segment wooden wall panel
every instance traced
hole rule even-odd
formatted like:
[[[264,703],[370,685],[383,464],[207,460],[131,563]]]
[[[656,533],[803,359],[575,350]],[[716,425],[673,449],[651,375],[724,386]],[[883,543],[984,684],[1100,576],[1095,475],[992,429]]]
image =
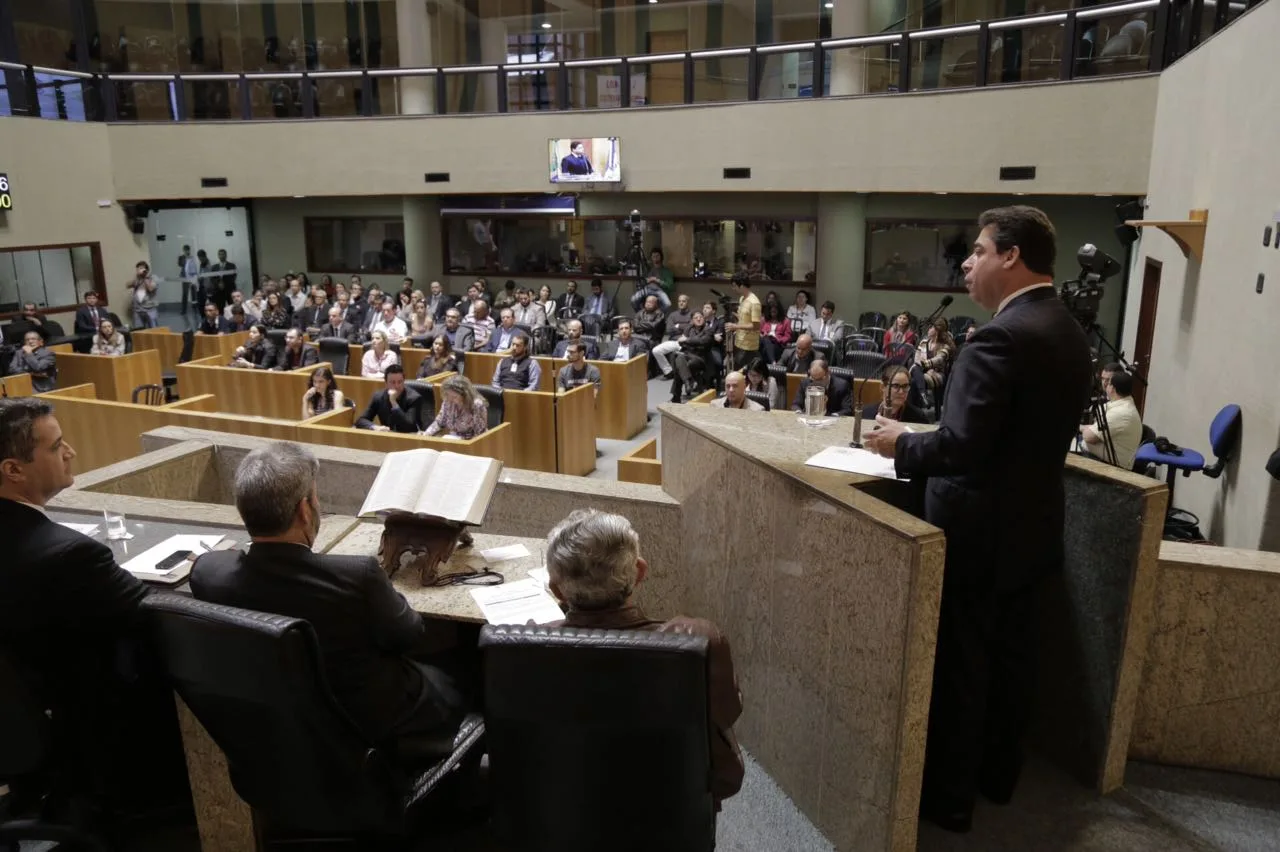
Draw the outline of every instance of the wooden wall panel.
[[[213,395],[218,398],[220,412],[286,420],[300,420],[302,399],[310,382],[310,375],[314,367],[288,372],[238,368],[191,363],[177,366],[179,384],[183,396]]]
[[[248,331],[228,334],[212,335],[195,334],[192,359],[195,360],[213,357],[219,358],[224,364],[229,363],[236,348],[244,344],[248,338]]]
[[[32,396],[34,392],[30,374],[17,374],[0,378],[0,389],[3,389],[3,396],[14,397]]]
[[[503,395],[504,409],[504,421],[513,428],[515,440],[514,453],[511,461],[512,467],[548,472],[557,472],[557,447],[555,398],[552,393],[506,390]]]
[[[217,398],[213,395],[200,395],[185,398],[162,407],[168,411],[181,410],[196,412],[216,412],[218,404]]]
[[[305,421],[297,426],[298,440],[302,442],[354,449],[389,452],[421,448],[428,448],[470,455],[492,457],[509,464],[512,450],[512,432],[510,424],[502,424],[478,437],[467,441],[431,438],[421,436],[315,424],[311,421]]]
[[[171,414],[160,408],[83,397],[85,387],[68,388],[69,393],[52,392],[49,396],[65,439],[78,453],[72,468],[78,472],[84,472],[134,457],[141,452],[140,436],[145,432],[170,424]]]
[[[586,475],[596,468],[596,392],[593,385],[584,385],[556,396],[555,421],[558,473],[574,475]]]
[[[132,332],[133,351],[155,350],[159,353],[161,372],[173,372],[181,355],[182,343],[182,335],[166,327],[150,329],[142,329]]]
[[[283,441],[298,441],[298,422],[280,419],[260,418],[251,418],[214,412],[210,413],[198,411],[174,410],[166,413],[170,419],[168,425],[253,436]]]
[[[57,353],[58,383],[69,386],[87,383],[95,384],[99,399],[129,402],[134,388],[146,384],[162,385],[159,351],[154,350],[143,350],[120,356],[108,356],[63,352]]]
[[[647,421],[648,389],[648,354],[637,356],[625,362],[591,361],[601,371],[601,389],[597,402],[597,437],[627,441],[644,429]]]
[[[617,472],[618,481],[662,486],[662,471],[661,462],[656,457],[657,438],[653,438],[641,444],[629,453],[619,458]]]

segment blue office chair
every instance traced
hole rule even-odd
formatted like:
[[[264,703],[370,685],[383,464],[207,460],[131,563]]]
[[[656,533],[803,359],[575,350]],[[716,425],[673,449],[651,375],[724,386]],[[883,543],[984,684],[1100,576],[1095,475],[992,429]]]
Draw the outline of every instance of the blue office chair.
[[[1167,466],[1166,481],[1170,490],[1169,507],[1172,511],[1174,486],[1177,472],[1182,471],[1184,476],[1189,477],[1192,472],[1199,471],[1212,478],[1219,477],[1239,446],[1242,421],[1241,407],[1235,404],[1228,404],[1219,411],[1211,423],[1209,434],[1212,451],[1217,458],[1214,464],[1206,466],[1204,455],[1190,448],[1178,448],[1177,452],[1161,452],[1157,447],[1158,441],[1142,444],[1135,457],[1135,464],[1158,464]]]

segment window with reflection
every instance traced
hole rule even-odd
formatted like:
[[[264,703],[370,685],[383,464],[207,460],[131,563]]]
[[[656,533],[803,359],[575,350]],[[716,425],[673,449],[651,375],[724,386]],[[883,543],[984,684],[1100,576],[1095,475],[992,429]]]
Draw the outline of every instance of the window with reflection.
[[[402,218],[378,217],[374,218],[308,218],[304,220],[305,243],[308,269],[317,272],[342,273],[375,272],[405,272],[404,223]]]
[[[33,302],[42,310],[55,310],[74,307],[79,300],[79,294],[92,290],[104,291],[98,243],[88,244],[18,248],[0,251],[0,314],[18,313],[24,303]]]
[[[964,291],[964,284],[961,268],[981,230],[975,222],[963,220],[869,220],[866,248],[866,279],[868,286],[885,289],[915,290]]]
[[[443,220],[447,272],[458,274],[501,274],[514,276],[617,275],[630,264],[631,236],[619,219],[598,217],[518,216],[476,218],[448,216]],[[809,220],[735,220],[673,219],[646,220],[641,248],[646,262],[654,248],[663,250],[665,264],[677,278],[728,278],[740,270],[755,280],[812,281],[816,254],[816,223]]]
[[[70,0],[4,0],[10,7],[19,57],[24,64],[61,69],[75,69],[77,60],[71,15]]]

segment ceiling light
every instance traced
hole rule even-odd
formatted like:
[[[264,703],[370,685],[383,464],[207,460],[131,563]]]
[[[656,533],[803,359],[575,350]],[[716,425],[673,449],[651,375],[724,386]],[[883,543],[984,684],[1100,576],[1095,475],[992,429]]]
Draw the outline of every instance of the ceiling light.
[[[824,3],[824,8],[829,9],[833,9],[835,4],[833,3],[835,2],[828,2]]]
[[[651,4],[655,4],[659,1],[657,0],[649,0],[647,1]]]
[[[543,22],[540,26],[544,29],[548,29],[552,28],[552,24],[549,22]]]

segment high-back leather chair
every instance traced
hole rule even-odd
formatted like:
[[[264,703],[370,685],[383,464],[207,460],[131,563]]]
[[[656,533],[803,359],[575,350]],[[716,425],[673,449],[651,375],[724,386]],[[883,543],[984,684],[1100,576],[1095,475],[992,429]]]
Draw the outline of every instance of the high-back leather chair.
[[[386,752],[365,739],[335,700],[327,683],[317,639],[305,620],[217,605],[174,594],[157,594],[142,602],[173,687],[225,754],[231,781],[238,795],[251,807],[265,839],[394,837],[406,832],[408,811],[454,770],[483,734],[483,723],[474,716],[465,721],[452,743],[444,743],[426,771],[414,778]]]
[[[475,389],[485,400],[488,406],[488,429],[494,429],[503,422],[505,417],[503,391],[490,385],[476,384]]]
[[[709,852],[714,846],[715,816],[710,787],[710,749],[707,697],[707,639],[687,634],[502,625],[483,627],[480,640],[485,672],[485,713],[495,827],[511,846],[526,852]]]
[[[267,330],[267,337],[269,342],[278,349],[286,345],[286,338],[288,329],[273,329]]]
[[[320,360],[330,362],[333,373],[337,376],[347,375],[350,355],[349,343],[346,339],[335,337],[321,337],[317,342],[317,346]]]
[[[424,381],[412,380],[405,383],[406,387],[411,388],[423,398],[421,409],[421,417],[425,422],[418,427],[423,430],[434,420],[436,408],[434,386]]]

